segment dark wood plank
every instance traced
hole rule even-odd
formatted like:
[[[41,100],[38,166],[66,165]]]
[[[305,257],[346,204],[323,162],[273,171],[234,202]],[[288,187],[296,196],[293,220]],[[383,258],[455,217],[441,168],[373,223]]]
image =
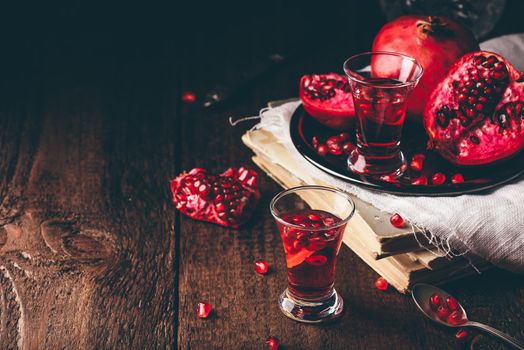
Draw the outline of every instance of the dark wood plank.
[[[265,175],[261,180],[262,199],[253,220],[241,230],[231,230],[181,217],[180,244],[180,303],[178,345],[180,349],[200,349],[263,348],[267,336],[275,336],[282,340],[285,349],[460,349],[451,331],[437,327],[418,313],[410,297],[391,291],[384,293],[375,289],[373,283],[378,276],[353,253],[344,246],[339,256],[337,288],[346,300],[346,313],[339,322],[325,326],[309,326],[293,322],[282,315],[278,308],[277,299],[286,284],[284,252],[268,209],[269,200],[281,189]],[[219,172],[230,166],[250,164],[250,152],[240,144],[240,136],[252,123],[233,128],[228,126],[227,117],[255,114],[268,101],[297,95],[299,77],[306,72],[340,71],[341,62],[350,54],[368,49],[372,37],[382,21],[379,15],[357,17],[365,11],[361,8],[352,13],[342,5],[339,13],[331,16],[347,15],[348,34],[338,33],[336,42],[312,46],[302,58],[261,82],[241,100],[224,110],[209,113],[194,105],[183,106],[181,127],[182,159],[181,168],[203,167]],[[289,8],[282,5],[255,9],[238,20],[225,9],[219,17],[221,26],[213,27],[213,41],[208,40],[209,31],[191,31],[185,52],[181,88],[196,91],[200,99],[205,91],[218,82],[235,75],[248,62],[252,62],[268,47],[279,49],[301,43],[298,38],[313,35],[302,25],[315,16],[315,29],[330,21],[322,17],[325,9]],[[446,288],[465,302],[472,317],[495,325],[520,338],[524,338],[522,327],[524,282],[521,276],[497,270],[450,284]],[[196,304],[203,300],[209,301],[217,312],[208,320],[197,319],[195,311]],[[263,278],[253,271],[253,261],[265,258],[271,266],[271,273]],[[477,337],[475,348],[498,349],[501,344],[487,337]],[[293,28],[301,30],[301,35],[295,35]]]
[[[39,52],[34,65],[30,66],[24,61],[7,74],[0,88],[0,143],[2,150],[0,158],[0,245],[0,349],[49,349],[170,348],[175,344],[177,327],[177,291],[175,215],[170,203],[169,178],[174,173],[177,154],[173,137],[176,119],[176,58],[170,37],[157,40],[130,38],[117,32],[61,32],[42,34],[44,42],[35,44],[44,51]],[[23,54],[34,53],[30,44]]]

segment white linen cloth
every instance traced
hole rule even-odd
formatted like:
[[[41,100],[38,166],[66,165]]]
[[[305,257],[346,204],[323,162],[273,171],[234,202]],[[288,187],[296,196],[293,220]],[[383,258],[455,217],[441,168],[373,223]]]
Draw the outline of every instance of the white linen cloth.
[[[391,213],[396,211],[415,226],[426,229],[431,242],[451,255],[470,252],[483,258],[497,266],[519,273],[524,273],[524,177],[491,190],[478,193],[451,197],[397,196],[368,190],[340,180],[322,171],[311,164],[301,156],[292,143],[289,131],[289,124],[292,114],[301,102],[290,102],[281,106],[261,111],[260,122],[254,127],[267,130],[274,134],[280,143],[286,146],[307,172],[319,179],[355,195],[380,209]],[[500,54],[522,69],[524,65],[524,34],[518,34],[493,39],[480,45],[483,49],[493,51]]]

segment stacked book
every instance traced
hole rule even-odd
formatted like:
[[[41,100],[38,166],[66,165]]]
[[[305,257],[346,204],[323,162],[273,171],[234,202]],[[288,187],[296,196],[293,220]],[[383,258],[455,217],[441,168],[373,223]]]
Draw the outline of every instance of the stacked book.
[[[472,256],[449,256],[437,248],[427,239],[428,235],[422,230],[407,225],[403,228],[395,228],[389,221],[391,214],[381,211],[362,200],[353,196],[357,211],[349,223],[344,238],[344,243],[366,263],[400,292],[407,293],[413,284],[421,282],[435,284],[440,284],[482,271],[490,267],[488,263]],[[284,188],[289,188],[302,185],[331,185],[313,177],[297,162],[286,147],[276,141],[275,136],[266,130],[250,130],[242,136],[242,142],[254,152],[253,162]]]

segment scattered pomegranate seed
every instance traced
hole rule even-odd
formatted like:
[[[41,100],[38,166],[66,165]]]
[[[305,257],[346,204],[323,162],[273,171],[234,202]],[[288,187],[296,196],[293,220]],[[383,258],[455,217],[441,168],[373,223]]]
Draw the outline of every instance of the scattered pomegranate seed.
[[[390,218],[390,221],[392,225],[398,228],[400,228],[404,227],[404,219],[398,213],[394,213]]]
[[[434,174],[432,178],[432,183],[435,185],[443,185],[446,180],[446,176],[442,173],[438,172]]]
[[[442,304],[442,300],[441,296],[437,294],[433,294],[430,298],[430,305],[432,309],[436,311],[441,304]]]
[[[323,144],[319,144],[317,148],[317,152],[320,156],[324,156],[328,153],[328,149],[326,145]]]
[[[469,331],[461,328],[461,329],[457,330],[459,331],[455,334],[455,338],[456,340],[461,342],[466,341],[470,338],[471,335]]]
[[[388,289],[389,285],[387,281],[387,280],[382,277],[379,277],[374,283],[376,288],[382,291],[386,291]]]
[[[454,184],[459,184],[464,182],[465,181],[463,175],[459,173],[458,173],[454,175],[453,174],[451,182]]]
[[[388,174],[389,175],[384,175],[380,177],[380,181],[381,180],[385,182],[392,183],[398,183],[398,178],[397,176]]]
[[[423,175],[424,176],[421,176],[412,180],[411,184],[414,185],[419,185],[424,186],[428,185],[428,181],[427,177]]]
[[[437,316],[443,321],[447,321],[448,315],[450,315],[450,312],[448,308],[444,305],[440,305],[437,309]]]
[[[451,296],[447,298],[446,302],[449,308],[449,309],[453,311],[458,309],[458,305],[457,300],[453,297]]]
[[[278,339],[274,337],[269,337],[268,339],[267,337],[266,343],[268,347],[269,350],[278,350],[280,344]]]
[[[454,325],[459,325],[465,323],[466,321],[462,313],[459,308],[459,310],[452,311],[447,318],[447,322]]]
[[[340,141],[345,141],[349,139],[350,138],[350,134],[348,133],[340,133],[338,136]]]
[[[268,265],[267,261],[263,260],[258,260],[254,262],[255,266],[255,270],[258,274],[265,275],[268,271]]]
[[[423,167],[423,163],[425,159],[425,156],[422,154],[416,154],[414,155],[413,156],[410,165],[411,169],[418,172],[421,171]]]
[[[199,302],[197,308],[197,316],[200,318],[208,318],[212,310],[212,305],[206,302]]]
[[[345,142],[342,147],[343,148],[343,152],[347,154],[351,153],[355,148],[355,146],[350,142]]]
[[[196,97],[195,93],[194,93],[190,91],[187,91],[183,93],[182,97],[182,101],[189,104],[193,103],[196,101]]]
[[[317,148],[319,144],[318,139],[315,135],[312,139],[312,144],[315,149]]]

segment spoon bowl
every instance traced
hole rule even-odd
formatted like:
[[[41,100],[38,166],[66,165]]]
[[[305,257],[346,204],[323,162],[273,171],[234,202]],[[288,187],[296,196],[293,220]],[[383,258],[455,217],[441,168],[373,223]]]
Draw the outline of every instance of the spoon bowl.
[[[439,288],[428,284],[419,283],[413,286],[411,294],[415,303],[418,307],[427,317],[436,322],[443,325],[450,327],[463,327],[466,323],[458,324],[454,324],[444,321],[439,318],[436,313],[431,307],[429,302],[430,298],[433,294],[437,294],[441,296],[446,300],[449,297],[453,296]],[[460,303],[458,303],[458,307],[462,312],[463,318],[467,323],[468,320],[466,312]]]

